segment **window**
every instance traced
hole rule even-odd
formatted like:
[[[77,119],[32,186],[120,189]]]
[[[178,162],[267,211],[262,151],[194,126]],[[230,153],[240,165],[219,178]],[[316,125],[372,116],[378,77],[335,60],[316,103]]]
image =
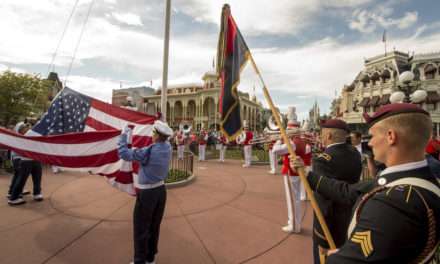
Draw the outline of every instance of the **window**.
[[[435,72],[426,72],[425,75],[425,79],[427,80],[434,79],[435,75]]]
[[[366,113],[370,111],[370,106],[364,106],[364,112],[366,112]]]
[[[436,103],[430,103],[426,104],[428,106],[426,107],[428,111],[435,111],[436,109]]]
[[[437,69],[431,64],[430,64],[426,66],[424,70],[425,72],[425,79],[427,80],[434,79],[435,77],[435,73]]]

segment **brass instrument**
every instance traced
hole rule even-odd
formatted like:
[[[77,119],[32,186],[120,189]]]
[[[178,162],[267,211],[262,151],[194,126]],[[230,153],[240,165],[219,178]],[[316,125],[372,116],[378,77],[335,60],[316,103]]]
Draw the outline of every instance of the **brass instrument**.
[[[269,131],[273,132],[280,133],[279,130],[279,128],[276,123],[275,120],[274,120],[272,115],[271,115],[267,122],[267,126],[269,130]],[[284,124],[282,115],[281,114],[279,115],[283,126],[283,128],[285,124]]]
[[[190,135],[192,128],[192,126],[190,125],[181,123],[179,126],[179,130],[182,131],[184,136],[187,137]]]
[[[236,139],[236,143],[239,144],[243,144],[245,142],[246,138],[246,133],[247,132],[243,131],[242,132]]]
[[[280,133],[276,133],[278,134],[272,134],[250,140],[250,144],[263,144],[270,143],[273,141],[282,140],[282,137]],[[298,130],[299,131],[286,131],[287,136],[290,137],[301,137],[308,143],[316,144],[316,139],[311,139],[308,137],[306,132]]]

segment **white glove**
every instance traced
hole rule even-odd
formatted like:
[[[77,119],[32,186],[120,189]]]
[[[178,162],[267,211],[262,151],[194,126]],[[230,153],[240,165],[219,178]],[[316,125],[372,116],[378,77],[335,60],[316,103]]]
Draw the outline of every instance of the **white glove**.
[[[123,128],[123,132],[124,134],[128,134],[131,130],[132,129],[128,126],[130,125],[128,125]]]
[[[294,158],[290,158],[290,167],[296,169],[294,170],[298,170],[300,168],[304,168],[304,161],[298,156],[296,156],[295,160]]]

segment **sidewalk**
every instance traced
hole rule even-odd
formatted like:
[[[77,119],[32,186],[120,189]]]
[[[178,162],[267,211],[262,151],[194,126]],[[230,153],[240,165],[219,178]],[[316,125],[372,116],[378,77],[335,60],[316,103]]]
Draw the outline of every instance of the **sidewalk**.
[[[195,164],[196,180],[187,186],[168,190],[167,207],[162,225],[158,257],[156,262],[160,264],[177,263],[191,264],[202,263],[312,263],[311,227],[312,219],[312,208],[306,203],[302,234],[289,235],[281,231],[281,227],[286,223],[286,209],[281,176],[267,175],[268,166],[255,166],[245,170],[238,161],[227,161],[221,164],[213,160]],[[6,197],[0,205],[0,263],[33,263],[89,263],[124,264],[130,262],[132,255],[132,213],[134,198],[112,188],[99,176],[69,172],[53,175],[49,169],[45,169],[43,177],[43,192],[46,198],[42,203],[33,202],[29,196],[27,205],[16,207],[7,206]],[[0,176],[0,194],[6,195],[10,177],[3,172]],[[31,190],[31,179],[27,187]]]

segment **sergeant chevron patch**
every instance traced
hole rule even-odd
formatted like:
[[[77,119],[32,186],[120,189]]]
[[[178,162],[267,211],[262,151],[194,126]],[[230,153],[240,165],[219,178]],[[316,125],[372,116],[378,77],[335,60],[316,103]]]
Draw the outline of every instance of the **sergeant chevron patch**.
[[[319,153],[317,157],[320,158],[322,158],[326,160],[326,161],[330,161],[332,157],[328,154],[326,153],[321,153],[320,155]]]
[[[373,251],[374,250],[371,239],[371,231],[365,231],[363,232],[355,232],[352,238],[351,237],[351,241],[357,244],[359,244],[365,257],[367,258]]]

